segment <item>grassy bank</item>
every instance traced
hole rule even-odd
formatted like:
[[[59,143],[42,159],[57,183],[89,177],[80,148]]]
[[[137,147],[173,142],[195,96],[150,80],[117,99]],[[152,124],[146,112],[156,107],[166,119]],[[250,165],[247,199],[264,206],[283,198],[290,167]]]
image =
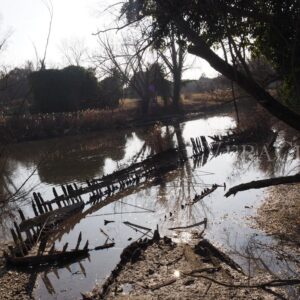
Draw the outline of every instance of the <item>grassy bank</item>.
[[[167,110],[160,102],[151,106],[147,117],[141,115],[139,108],[139,101],[126,99],[116,110],[102,110],[92,109],[69,113],[34,114],[30,114],[15,116],[0,115],[0,131],[1,135],[0,142],[5,143],[18,142],[43,139],[68,135],[98,131],[108,129],[129,127],[164,119],[179,114],[172,111],[171,107]],[[230,101],[230,95],[227,91],[219,92],[215,93],[207,93],[192,95],[183,98],[181,115],[184,115],[195,112],[206,112],[222,106]]]

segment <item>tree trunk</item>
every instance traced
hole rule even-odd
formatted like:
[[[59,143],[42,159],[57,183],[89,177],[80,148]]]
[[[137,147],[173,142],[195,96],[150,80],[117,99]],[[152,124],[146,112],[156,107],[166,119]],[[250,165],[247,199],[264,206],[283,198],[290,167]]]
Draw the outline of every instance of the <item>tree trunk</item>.
[[[140,100],[142,101],[141,107],[142,105],[142,113],[144,116],[148,114],[149,108],[150,99],[148,97],[144,97]]]
[[[173,104],[175,111],[178,111],[180,106],[181,90],[181,76],[180,71],[176,73],[178,74],[174,74],[173,98]]]
[[[188,52],[204,59],[216,70],[231,80],[235,82],[268,111],[273,115],[299,131],[300,129],[300,116],[283,105],[274,98],[263,88],[252,79],[242,73],[215,54],[201,37],[194,31],[189,26],[188,22],[181,20],[175,20],[176,24],[181,32],[194,45],[189,47]]]

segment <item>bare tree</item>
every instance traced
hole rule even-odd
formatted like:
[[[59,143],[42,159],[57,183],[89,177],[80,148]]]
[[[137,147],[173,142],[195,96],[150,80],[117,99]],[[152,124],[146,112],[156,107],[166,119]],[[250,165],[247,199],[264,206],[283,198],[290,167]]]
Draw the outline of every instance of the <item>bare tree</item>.
[[[151,70],[151,66],[158,62],[158,58],[153,56],[149,49],[147,42],[138,38],[138,36],[133,33],[130,35],[125,36],[127,37],[121,36],[118,40],[118,47],[116,48],[111,40],[109,40],[107,36],[104,37],[99,34],[98,39],[101,52],[93,56],[92,59],[103,73],[109,74],[115,69],[120,75],[124,84],[131,88],[141,100],[143,114],[147,114],[150,102],[153,96],[153,92],[150,87],[151,83],[153,79]]]
[[[70,39],[64,39],[59,47],[60,51],[62,54],[64,62],[68,65],[72,65],[81,66],[84,62],[87,56],[87,48],[85,45],[85,41],[82,39],[77,38],[74,38]]]
[[[45,69],[45,63],[49,45],[52,28],[53,21],[54,11],[53,5],[51,0],[42,0],[43,3],[47,9],[49,14],[49,23],[47,36],[44,51],[43,56],[40,60],[40,67],[41,69]]]
[[[179,109],[180,100],[181,96],[182,76],[184,69],[184,63],[186,55],[186,49],[185,44],[181,43],[181,39],[179,35],[177,35],[174,30],[169,36],[166,40],[165,45],[158,50],[160,56],[169,70],[172,77],[173,83],[173,93],[172,91],[173,105],[175,110]]]

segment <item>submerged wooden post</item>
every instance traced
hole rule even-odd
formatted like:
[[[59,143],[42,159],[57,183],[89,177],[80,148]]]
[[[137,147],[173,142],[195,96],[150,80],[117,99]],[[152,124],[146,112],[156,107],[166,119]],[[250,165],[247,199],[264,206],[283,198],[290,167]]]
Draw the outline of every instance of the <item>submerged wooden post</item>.
[[[68,196],[66,189],[63,185],[61,187],[63,192],[66,197]]]
[[[28,250],[28,248],[23,240],[20,230],[20,229],[16,222],[14,222],[14,226],[17,234],[17,236],[21,245],[23,248],[24,253],[27,254]]]
[[[52,254],[54,252],[55,248],[55,241],[49,251],[49,254]]]
[[[9,244],[8,248],[12,257],[13,257],[17,256],[15,254],[15,249],[10,245]]]
[[[63,248],[62,252],[65,252],[67,250],[68,244],[69,243],[66,243]]]
[[[77,243],[75,249],[76,250],[78,250],[80,243],[82,239],[82,234],[81,231],[78,237]]]
[[[20,243],[16,234],[14,230],[15,229],[10,229],[14,242],[16,246],[19,250],[21,254],[21,256],[24,256],[24,253],[22,245],[20,245]]]
[[[25,217],[22,210],[20,209],[18,209],[18,212],[22,221],[25,221]]]
[[[36,217],[39,216],[36,206],[33,200],[32,201],[32,206],[34,213]]]
[[[52,189],[54,197],[57,198],[58,198],[58,195],[56,190],[54,186]]]
[[[206,139],[205,136],[201,136],[202,146],[203,144],[204,150],[205,152],[209,152],[209,147]]]
[[[83,249],[84,250],[88,250],[89,243],[88,239]]]
[[[35,202],[37,206],[38,210],[40,214],[44,214],[45,212],[42,206],[39,198],[35,192],[34,191],[33,195]]]

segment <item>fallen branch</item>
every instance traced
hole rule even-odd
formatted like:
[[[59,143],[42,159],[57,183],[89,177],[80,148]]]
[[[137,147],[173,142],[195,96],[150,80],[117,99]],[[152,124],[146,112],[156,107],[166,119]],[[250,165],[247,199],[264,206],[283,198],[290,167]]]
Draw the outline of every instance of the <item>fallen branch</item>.
[[[115,245],[114,241],[113,243],[107,243],[103,245],[95,247],[94,249],[95,251],[100,250],[101,250],[114,247]]]
[[[207,276],[203,275],[189,274],[188,276],[210,280],[212,282],[225,287],[232,288],[258,288],[277,287],[288,286],[295,285],[299,285],[300,283],[300,279],[295,279],[277,280],[273,280],[266,282],[258,284],[252,285],[243,284],[237,285],[239,284],[233,284],[222,282]]]
[[[206,228],[207,224],[207,220],[206,218],[202,221],[191,225],[179,227],[168,228],[168,230],[172,230],[183,229],[187,229],[202,225],[204,224]]]
[[[161,288],[168,285],[172,284],[176,282],[176,278],[173,278],[169,279],[161,283],[156,284],[149,287],[152,290],[160,289]]]
[[[187,276],[190,276],[195,274],[200,273],[206,272],[211,273],[219,271],[222,268],[218,267],[206,267],[204,268],[196,269],[189,271],[182,271],[183,274]]]
[[[127,221],[126,221],[124,222],[123,223],[123,224],[134,227],[144,230],[149,231],[151,231],[151,229],[146,227],[144,227],[140,225],[135,224]]]
[[[268,179],[263,180],[253,181],[235,186],[229,189],[227,193],[226,192],[225,197],[229,197],[230,195],[234,195],[239,192],[251,189],[257,189],[266,187],[271,186],[284,184],[288,184],[300,182],[300,173],[298,173],[298,174],[290,176],[286,176]]]

